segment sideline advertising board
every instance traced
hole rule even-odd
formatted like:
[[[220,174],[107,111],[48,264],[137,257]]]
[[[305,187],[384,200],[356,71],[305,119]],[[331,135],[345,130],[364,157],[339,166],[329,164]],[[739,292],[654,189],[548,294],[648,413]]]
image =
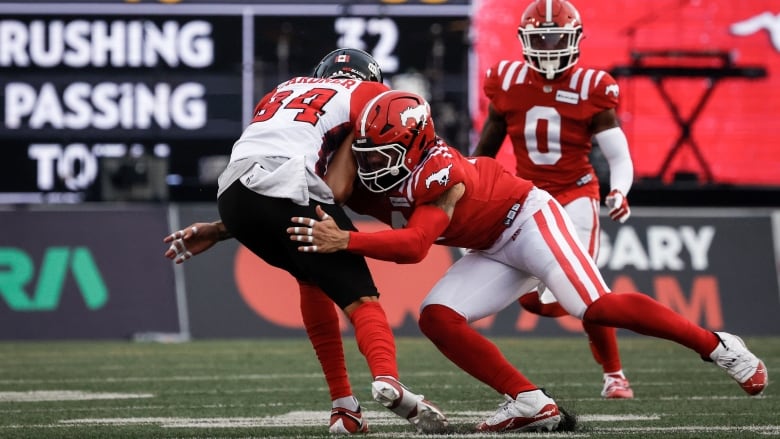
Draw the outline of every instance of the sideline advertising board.
[[[105,208],[0,210],[0,222],[3,226],[3,238],[0,244],[0,339],[128,339],[139,333],[179,333],[180,329],[173,274],[162,255],[161,237],[167,233],[166,209],[162,206],[122,208],[114,206],[110,209]]]
[[[678,216],[672,210],[658,209],[644,214],[637,208],[629,223],[621,225],[603,218],[604,231],[599,263],[606,282],[617,293],[624,291],[641,291],[710,330],[726,330],[745,335],[780,334],[780,287],[778,281],[771,214],[736,210],[701,210]],[[287,273],[269,266],[232,240],[217,244],[214,249],[183,264],[193,337],[244,337],[305,335],[300,317],[297,285]],[[456,249],[435,246],[421,264],[403,265],[368,259],[381,294],[381,300],[395,333],[401,335],[420,335],[416,322],[421,301],[434,283],[460,255]],[[562,335],[581,333],[581,323],[572,317],[549,319],[524,311],[516,303],[497,315],[474,323],[477,328],[489,335]],[[181,225],[216,217],[215,207],[180,206]],[[362,217],[354,222],[360,230],[377,230],[385,226]],[[349,326],[342,321],[342,329],[349,331]]]

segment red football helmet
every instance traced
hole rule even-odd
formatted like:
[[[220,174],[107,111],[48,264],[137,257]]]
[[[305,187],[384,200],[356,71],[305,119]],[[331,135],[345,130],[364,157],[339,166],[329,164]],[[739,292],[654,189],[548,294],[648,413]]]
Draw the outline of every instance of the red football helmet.
[[[421,96],[406,91],[387,91],[376,97],[367,104],[360,114],[355,129],[355,136],[352,148],[358,167],[358,176],[365,187],[373,192],[379,193],[388,191],[397,185],[410,175],[411,171],[424,157],[428,147],[435,142],[436,135],[429,105]]]
[[[523,45],[523,52],[526,60],[531,68],[545,75],[547,79],[552,79],[558,74],[575,65],[579,56],[579,46],[582,35],[582,25],[579,12],[568,0],[534,0],[527,8],[523,14],[518,29],[518,36]]]

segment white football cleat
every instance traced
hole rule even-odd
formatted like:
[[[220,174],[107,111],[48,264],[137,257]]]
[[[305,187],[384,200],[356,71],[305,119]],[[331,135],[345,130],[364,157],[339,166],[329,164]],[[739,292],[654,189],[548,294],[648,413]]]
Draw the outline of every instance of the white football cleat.
[[[505,394],[506,401],[499,408],[495,414],[477,426],[477,431],[490,432],[504,432],[551,431],[558,427],[561,420],[561,415],[556,402],[540,389],[531,391],[521,392],[513,399]]]
[[[425,399],[423,395],[418,395],[412,392],[392,377],[377,377],[372,384],[372,396],[376,401],[399,416],[408,420],[419,432],[428,434],[445,432],[448,426],[448,421],[440,409]]]
[[[715,335],[721,340],[716,348],[710,355],[711,360],[717,365],[726,370],[729,375],[740,384],[741,388],[747,393],[754,396],[760,394],[768,384],[768,374],[764,363],[748,350],[743,341],[740,337],[724,332],[715,332]]]

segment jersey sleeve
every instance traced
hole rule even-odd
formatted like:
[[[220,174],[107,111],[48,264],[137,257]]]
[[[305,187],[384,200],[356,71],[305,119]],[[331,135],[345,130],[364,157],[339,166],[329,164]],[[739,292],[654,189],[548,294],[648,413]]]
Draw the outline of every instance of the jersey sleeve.
[[[598,110],[606,110],[616,108],[619,102],[619,86],[614,78],[608,73],[600,70],[599,75],[600,77],[591,93],[590,100],[591,104]]]
[[[483,83],[483,91],[485,95],[488,99],[492,101],[500,91],[501,79],[499,68],[499,64],[495,64],[486,71],[485,76]]]
[[[371,258],[399,263],[417,263],[423,260],[428,253],[429,249],[448,226],[450,219],[443,209],[430,205],[423,205],[415,208],[406,227],[397,229],[368,233],[351,231],[347,250]]]
[[[463,162],[456,160],[456,155],[452,153],[448,146],[438,145],[432,148],[427,158],[420,167],[416,169],[412,176],[413,180],[412,193],[417,206],[434,202],[446,191],[457,184],[465,181],[466,176]]]

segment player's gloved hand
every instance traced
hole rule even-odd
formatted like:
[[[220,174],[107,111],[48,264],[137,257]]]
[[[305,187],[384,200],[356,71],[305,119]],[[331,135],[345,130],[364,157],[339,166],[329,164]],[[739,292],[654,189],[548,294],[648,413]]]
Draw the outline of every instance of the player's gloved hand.
[[[624,223],[630,216],[631,212],[626,196],[620,191],[614,188],[608,195],[605,200],[605,205],[610,209],[608,213],[611,219],[620,223]]]

